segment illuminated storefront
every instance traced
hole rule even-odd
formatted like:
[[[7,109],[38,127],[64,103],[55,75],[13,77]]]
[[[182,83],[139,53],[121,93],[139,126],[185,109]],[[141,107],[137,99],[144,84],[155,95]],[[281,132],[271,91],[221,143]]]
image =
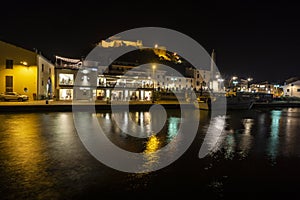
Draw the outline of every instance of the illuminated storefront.
[[[72,100],[73,98],[73,89],[60,89],[59,92],[59,100]]]
[[[78,70],[81,65],[80,64],[80,60],[74,59],[65,58],[57,56],[56,59],[56,67],[55,71],[56,77],[56,100],[73,100],[74,96],[74,84]]]
[[[74,74],[70,74],[60,73],[59,76],[59,85],[73,85],[74,83]]]
[[[72,100],[74,95],[73,94],[73,90],[75,73],[74,70],[62,69],[57,69],[57,88],[56,86],[57,92],[56,90],[57,96],[57,100]]]

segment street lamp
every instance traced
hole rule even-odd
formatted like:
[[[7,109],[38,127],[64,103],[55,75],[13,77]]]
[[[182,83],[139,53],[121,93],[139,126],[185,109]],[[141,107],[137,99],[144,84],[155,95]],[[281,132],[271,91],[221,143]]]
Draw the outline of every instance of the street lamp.
[[[152,66],[152,76],[153,82],[152,80],[153,84],[152,82],[153,86],[153,91],[152,98],[152,102],[153,104],[155,100],[154,97],[155,83],[155,72],[156,66],[154,63]]]
[[[229,88],[231,86],[231,82],[232,82],[238,79],[238,77],[236,76],[234,76],[230,79],[229,84]]]
[[[254,79],[250,77],[248,78],[247,79],[247,84],[248,90],[250,93],[251,88],[250,90],[250,82]]]

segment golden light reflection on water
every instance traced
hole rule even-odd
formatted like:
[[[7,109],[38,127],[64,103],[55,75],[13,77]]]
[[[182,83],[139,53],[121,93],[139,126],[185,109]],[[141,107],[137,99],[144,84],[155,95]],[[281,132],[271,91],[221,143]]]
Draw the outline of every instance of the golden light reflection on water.
[[[147,170],[145,171],[151,171],[151,170],[154,166],[156,164],[159,162],[159,157],[157,153],[161,145],[161,142],[159,138],[155,135],[151,135],[148,139],[147,143],[146,141],[145,149],[143,152],[145,162],[142,168],[145,169]],[[137,189],[135,188],[147,187],[148,184],[150,179],[151,179],[151,173],[149,172],[145,173],[137,173],[129,174],[129,180],[134,180],[134,183],[129,186],[129,189],[132,190]],[[141,180],[139,181],[135,181],[137,180]],[[137,184],[136,182],[137,182],[139,183]]]
[[[143,152],[144,157],[145,161],[144,165],[143,166],[144,169],[150,169],[146,171],[151,171],[156,164],[158,164],[159,160],[159,156],[157,152],[161,146],[161,142],[159,138],[155,135],[153,135],[149,137],[145,147],[146,147],[144,151]]]
[[[158,150],[160,142],[158,138],[154,135],[153,135],[151,136],[150,136],[147,143],[146,144],[146,148],[144,152],[146,154],[151,154],[156,151]]]
[[[30,114],[20,114],[12,116],[10,120],[5,120],[6,126],[10,129],[6,131],[6,138],[1,145],[5,150],[7,157],[5,164],[4,164],[6,168],[8,173],[26,188],[31,188],[35,187],[35,184],[49,187],[53,185],[53,181],[52,181],[50,176],[47,176],[47,172],[45,172],[46,161],[47,161],[45,154],[44,146],[44,142],[40,134],[40,119],[38,115]]]
[[[158,153],[160,149],[166,143],[167,143],[171,142],[173,138],[177,135],[179,127],[180,122],[180,118],[174,117],[170,117],[168,121],[164,130],[165,131],[165,137],[162,137],[154,134],[147,138],[147,140],[145,143],[145,150],[142,152],[144,157],[144,161],[145,161],[142,167],[146,171],[152,171],[152,170],[155,166],[155,165],[159,164],[160,158],[159,154]],[[129,185],[129,190],[133,190],[137,188],[146,188],[148,185],[153,175],[153,173],[149,172],[147,173],[140,173],[130,174],[128,178],[130,180],[134,180],[132,184]],[[146,123],[145,122],[144,126],[147,125],[152,122],[151,121],[151,114],[148,112],[144,112],[144,116],[143,117]],[[175,148],[176,148],[177,143],[175,143],[171,145]],[[172,144],[167,144],[170,145]]]

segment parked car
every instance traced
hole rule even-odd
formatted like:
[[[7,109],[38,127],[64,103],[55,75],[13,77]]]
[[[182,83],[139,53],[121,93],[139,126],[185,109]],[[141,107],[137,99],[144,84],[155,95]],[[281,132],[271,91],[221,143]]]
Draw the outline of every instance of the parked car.
[[[0,96],[0,100],[3,101],[25,101],[29,100],[29,97],[26,95],[19,94],[16,92],[3,92],[5,93],[1,93]]]

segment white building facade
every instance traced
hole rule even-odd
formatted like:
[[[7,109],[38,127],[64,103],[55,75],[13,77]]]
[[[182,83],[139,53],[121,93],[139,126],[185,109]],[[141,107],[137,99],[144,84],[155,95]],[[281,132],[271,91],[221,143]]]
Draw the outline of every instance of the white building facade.
[[[284,94],[284,96],[297,97],[299,97],[300,99],[300,80],[298,80],[293,82],[283,85],[285,86],[282,86]]]

